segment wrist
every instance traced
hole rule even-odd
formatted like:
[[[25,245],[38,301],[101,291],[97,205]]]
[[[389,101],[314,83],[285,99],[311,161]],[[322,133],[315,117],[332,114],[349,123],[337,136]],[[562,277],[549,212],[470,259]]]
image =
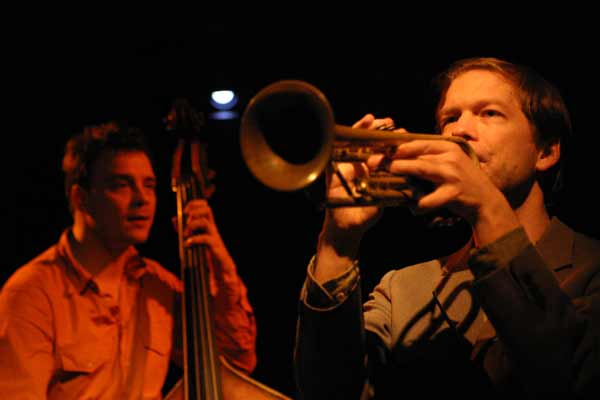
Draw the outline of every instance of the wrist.
[[[334,253],[337,257],[344,258],[353,259],[356,257],[363,234],[359,231],[355,229],[343,229],[331,224],[325,224],[319,235],[318,240],[317,252],[324,250]]]
[[[340,232],[334,229],[324,229],[319,236],[315,261],[314,278],[316,282],[323,283],[334,278],[342,273],[355,261],[360,243],[361,235],[351,234],[347,232]]]

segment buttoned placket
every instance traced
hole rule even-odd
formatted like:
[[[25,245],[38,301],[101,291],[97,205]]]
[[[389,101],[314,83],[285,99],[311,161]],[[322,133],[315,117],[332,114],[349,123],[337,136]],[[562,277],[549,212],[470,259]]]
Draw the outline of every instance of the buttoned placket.
[[[117,297],[115,298],[111,295],[107,293],[99,291],[98,286],[94,283],[96,289],[95,292],[99,299],[102,315],[94,321],[97,324],[104,324],[109,326],[109,333],[112,339],[112,350],[117,352],[115,359],[117,362],[117,366],[119,373],[119,385],[121,388],[126,379],[125,375],[127,370],[124,366],[123,361],[125,355],[123,339],[122,301],[124,297],[122,294],[123,289],[123,283],[124,279],[122,279],[117,292]]]
[[[128,382],[131,363],[132,351],[132,343],[128,343],[131,340],[130,333],[126,330],[131,328],[129,322],[132,315],[136,297],[138,280],[125,274],[122,278],[119,293],[119,311],[118,318],[116,319],[118,327],[118,340],[119,352],[118,356],[120,369],[121,383]],[[121,390],[127,390],[124,386]]]

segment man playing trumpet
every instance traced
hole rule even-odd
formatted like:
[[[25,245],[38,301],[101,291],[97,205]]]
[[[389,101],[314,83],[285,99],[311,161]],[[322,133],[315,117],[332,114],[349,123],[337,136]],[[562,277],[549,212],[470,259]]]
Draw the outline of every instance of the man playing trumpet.
[[[466,221],[471,226],[472,238],[463,248],[448,257],[389,271],[362,304],[358,253],[362,237],[381,215],[381,208],[375,206],[327,208],[314,259],[310,263],[301,296],[295,357],[299,394],[307,399],[397,398],[405,393],[418,393],[420,398],[442,394],[531,397],[560,393],[568,398],[598,398],[600,378],[600,242],[574,231],[551,214],[547,205],[561,168],[561,154],[571,133],[570,117],[558,90],[531,69],[491,57],[459,60],[440,76],[440,96],[435,114],[440,135],[460,137],[468,142],[479,158],[479,167],[453,142],[442,140],[416,140],[400,144],[384,168],[393,174],[423,179],[433,183],[433,190],[416,200],[416,211],[424,214],[445,208]],[[381,167],[382,156],[373,156],[364,164],[339,164],[339,170],[349,182],[357,174],[366,174]],[[378,119],[368,113],[353,127],[374,129],[393,122],[388,118]],[[327,176],[328,197],[348,196],[336,174]]]

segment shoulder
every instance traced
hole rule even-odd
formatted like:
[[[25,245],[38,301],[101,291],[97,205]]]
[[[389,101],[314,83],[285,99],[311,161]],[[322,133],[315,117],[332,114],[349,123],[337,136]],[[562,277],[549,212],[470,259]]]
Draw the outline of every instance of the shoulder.
[[[575,232],[573,246],[573,263],[577,272],[577,276],[581,277],[590,282],[597,282],[592,285],[595,289],[593,290],[598,290],[597,285],[600,284],[600,240],[578,232]]]
[[[430,277],[438,277],[440,273],[441,264],[439,260],[430,260],[420,263],[414,264],[387,272],[382,279],[382,283],[385,282],[392,284],[408,280],[413,283],[417,277],[420,280],[429,278]]]
[[[575,249],[586,253],[595,258],[600,263],[600,239],[595,238],[583,233],[575,231]]]
[[[600,289],[600,240],[587,234],[567,226],[563,224],[571,235],[572,240],[567,242],[572,246],[568,250],[573,269],[566,270],[565,276],[561,279],[561,286],[570,294],[575,297],[584,294],[597,293]]]
[[[27,290],[31,288],[38,288],[47,287],[53,284],[64,272],[61,266],[60,259],[56,246],[52,246],[25,264],[16,269],[6,282],[2,289],[2,292],[9,291],[16,291]]]
[[[439,278],[441,269],[441,264],[439,260],[432,260],[392,270],[387,272],[373,290],[372,294],[381,294],[391,299],[397,297],[411,296],[419,295],[424,292],[430,293],[426,289],[430,289]]]
[[[583,265],[588,266],[592,265],[596,266],[600,266],[600,238],[594,237],[581,231],[565,222],[556,218],[551,221],[556,226],[555,230],[560,233],[558,235],[558,241],[567,243],[572,247],[564,250],[566,252],[572,252],[572,259],[575,266]]]
[[[156,288],[160,287],[161,288],[173,292],[182,292],[183,289],[181,280],[173,273],[160,264],[158,261],[144,257],[143,260],[146,266],[146,275],[144,275],[144,285],[149,285]]]
[[[64,270],[61,266],[55,247],[53,246],[27,263],[17,269],[8,279],[0,291],[0,314],[8,315],[9,314],[22,316],[36,313],[46,314],[51,310],[54,294],[61,289],[64,274]]]

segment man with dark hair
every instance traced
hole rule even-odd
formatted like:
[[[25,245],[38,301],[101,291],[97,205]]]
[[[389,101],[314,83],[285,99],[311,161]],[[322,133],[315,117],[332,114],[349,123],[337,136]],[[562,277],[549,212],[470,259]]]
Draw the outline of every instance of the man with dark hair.
[[[89,127],[68,141],[63,161],[66,194],[74,223],[64,231],[56,244],[17,270],[5,284],[0,293],[0,392],[2,398],[96,399],[160,399],[170,361],[180,362],[181,357],[178,300],[183,289],[180,280],[157,262],[141,255],[134,247],[148,240],[156,209],[156,178],[148,147],[141,130],[113,121]],[[244,285],[217,229],[211,208],[204,199],[192,199],[184,208],[186,246],[206,245],[209,250],[217,350],[232,364],[248,374],[256,365],[256,324]]]
[[[339,169],[350,183],[354,176],[383,168],[394,175],[415,177],[431,182],[433,189],[415,200],[415,212],[432,213],[446,209],[469,224],[472,234],[465,246],[448,256],[386,272],[363,305],[361,298],[360,274],[357,256],[363,234],[381,217],[382,209],[373,206],[328,209],[301,296],[295,359],[299,391],[303,399],[399,398],[404,395],[492,398],[539,398],[554,393],[566,398],[597,398],[600,394],[600,243],[568,227],[549,212],[546,205],[571,133],[570,117],[558,90],[529,68],[493,58],[475,58],[456,61],[440,78],[440,98],[435,112],[440,135],[459,138],[467,142],[478,157],[477,164],[454,142],[447,140],[416,140],[401,144],[393,155],[373,156],[364,164],[339,164]],[[394,123],[390,118],[377,119],[369,113],[354,126],[373,129]],[[328,178],[328,197],[348,196],[337,175]],[[391,233],[402,240],[402,227]]]

